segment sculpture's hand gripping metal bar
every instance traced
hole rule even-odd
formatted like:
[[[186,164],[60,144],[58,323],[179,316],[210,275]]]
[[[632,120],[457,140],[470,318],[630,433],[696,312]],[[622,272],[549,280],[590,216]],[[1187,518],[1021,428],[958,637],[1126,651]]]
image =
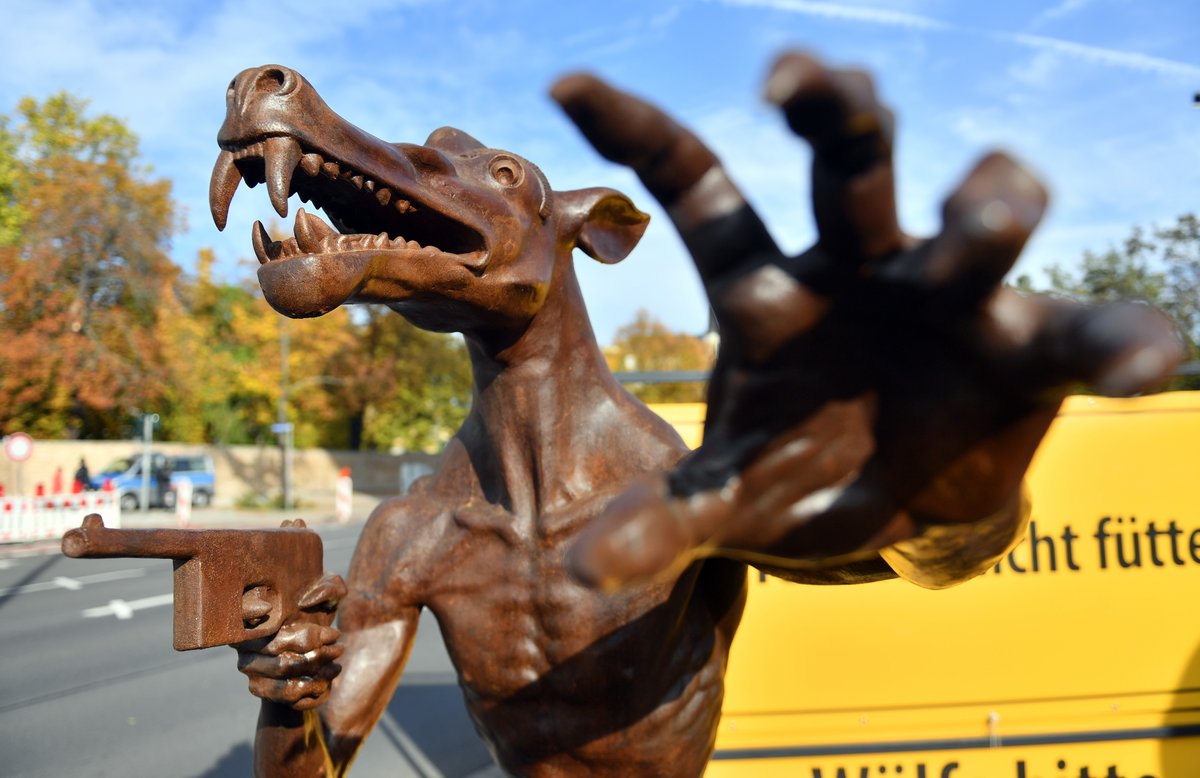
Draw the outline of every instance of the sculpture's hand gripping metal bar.
[[[280,627],[300,614],[299,599],[323,574],[321,538],[300,521],[286,522],[282,528],[248,530],[218,529],[118,529],[105,527],[100,516],[92,513],[85,518],[81,527],[66,532],[61,543],[64,555],[77,558],[149,557],[174,559],[174,648],[181,651],[237,643],[274,634]]]

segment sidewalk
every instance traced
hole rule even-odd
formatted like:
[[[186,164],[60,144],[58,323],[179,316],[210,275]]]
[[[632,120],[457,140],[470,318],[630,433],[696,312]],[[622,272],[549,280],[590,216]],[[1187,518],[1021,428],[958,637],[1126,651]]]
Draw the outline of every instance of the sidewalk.
[[[215,507],[193,508],[188,526],[195,528],[249,528],[278,527],[285,520],[301,518],[310,526],[314,526],[337,523],[331,506],[305,506],[288,510],[268,509],[245,509],[230,507]],[[121,516],[122,526],[128,528],[153,527],[176,527],[174,511],[153,509],[148,511],[139,510],[123,512]],[[350,523],[362,523],[381,500],[378,496],[356,493],[353,499]]]
[[[309,506],[290,510],[265,510],[224,507],[193,508],[188,528],[241,528],[245,529],[279,527],[284,520],[301,518],[311,527],[337,524],[330,506]],[[136,510],[121,513],[122,528],[173,528],[177,526],[174,510],[152,509],[148,511]],[[0,544],[0,558],[41,555],[59,550],[60,540],[50,540]],[[355,493],[349,524],[362,524],[381,500],[379,496]]]

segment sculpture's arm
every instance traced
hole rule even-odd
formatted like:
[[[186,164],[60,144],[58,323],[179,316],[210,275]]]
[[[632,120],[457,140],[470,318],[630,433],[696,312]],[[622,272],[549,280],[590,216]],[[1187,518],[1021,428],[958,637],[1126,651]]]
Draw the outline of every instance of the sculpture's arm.
[[[1140,304],[1091,307],[1015,292],[1000,285],[1045,209],[1047,194],[1030,173],[1002,153],[985,157],[944,204],[941,234],[922,242],[903,234],[896,215],[892,165],[892,114],[877,101],[870,78],[861,72],[830,70],[806,55],[788,54],[776,62],[766,93],[813,150],[812,203],[819,236],[815,246],[796,258],[784,256],[710,149],[658,109],[584,74],[557,83],[552,94],[602,155],[631,167],[666,209],[692,254],[721,327],[721,347],[710,384],[704,445],[663,480],[645,483],[613,503],[572,549],[571,566],[582,579],[613,585],[662,571],[707,554],[727,554],[794,577],[865,579],[887,574],[881,563],[927,586],[947,585],[986,568],[1022,532],[1028,508],[1022,493],[1022,477],[1064,394],[1080,382],[1112,395],[1139,392],[1168,375],[1181,356],[1180,342],[1165,317]]]
[[[263,699],[255,741],[255,775],[264,778],[332,778],[345,775],[354,756],[388,704],[412,647],[419,616],[416,591],[397,585],[398,537],[395,515],[403,510],[384,505],[368,520],[351,565],[345,598],[338,609],[339,631],[310,625],[282,631],[271,643],[254,651],[251,647],[240,648],[239,666],[250,678],[250,691]]]

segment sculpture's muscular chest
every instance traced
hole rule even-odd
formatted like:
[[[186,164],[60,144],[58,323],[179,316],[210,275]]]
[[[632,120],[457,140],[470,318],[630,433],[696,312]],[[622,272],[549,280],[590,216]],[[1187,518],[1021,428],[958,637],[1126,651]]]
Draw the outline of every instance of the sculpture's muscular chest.
[[[581,516],[577,505],[569,518],[551,515],[525,520],[495,506],[469,503],[456,509],[446,556],[426,602],[437,617],[467,696],[474,701],[546,698],[577,701],[599,689],[630,680],[645,661],[648,646],[640,644],[670,623],[671,583],[660,583],[610,595],[577,584],[565,570],[565,552],[580,529],[604,506],[599,500]]]

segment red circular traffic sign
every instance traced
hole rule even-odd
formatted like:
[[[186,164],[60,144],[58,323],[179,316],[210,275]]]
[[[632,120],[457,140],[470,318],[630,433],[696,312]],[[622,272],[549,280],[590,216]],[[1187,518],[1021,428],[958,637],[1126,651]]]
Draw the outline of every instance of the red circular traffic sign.
[[[31,456],[33,449],[33,439],[28,435],[24,433],[15,433],[5,438],[4,445],[5,452],[10,459],[15,462],[22,462],[27,460]]]

